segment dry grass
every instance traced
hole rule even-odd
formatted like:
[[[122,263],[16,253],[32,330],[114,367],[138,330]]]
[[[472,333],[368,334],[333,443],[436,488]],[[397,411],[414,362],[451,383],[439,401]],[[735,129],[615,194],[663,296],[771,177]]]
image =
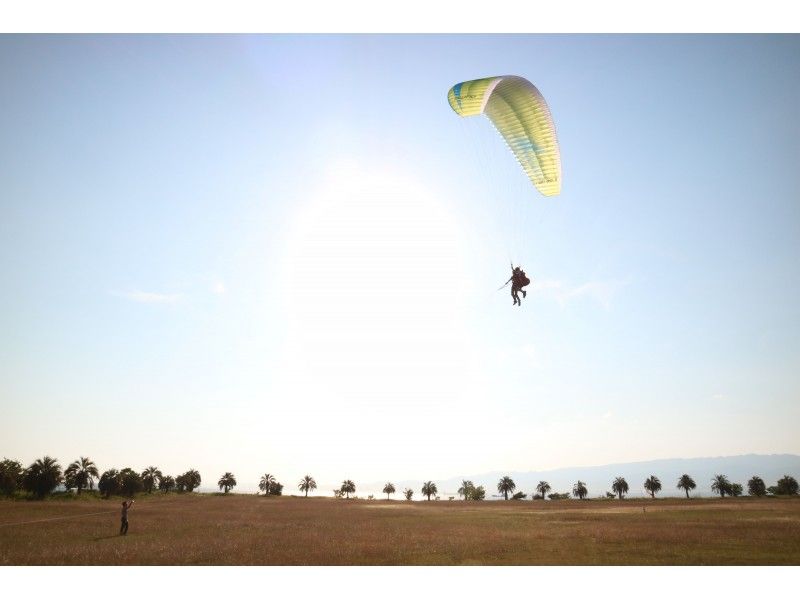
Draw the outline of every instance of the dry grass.
[[[293,565],[390,564],[410,565],[431,564],[800,564],[800,499],[659,500],[526,502],[496,501],[482,503],[446,502],[417,503],[313,498],[199,495],[142,496],[131,512],[129,536],[118,537],[118,501],[88,500],[0,501],[0,564],[289,564]],[[36,523],[10,524],[61,517],[68,518]]]

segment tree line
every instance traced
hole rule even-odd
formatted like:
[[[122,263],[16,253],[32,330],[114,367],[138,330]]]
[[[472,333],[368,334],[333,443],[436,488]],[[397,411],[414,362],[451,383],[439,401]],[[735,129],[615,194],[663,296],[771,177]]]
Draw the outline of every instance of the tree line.
[[[115,495],[130,496],[142,492],[192,492],[201,485],[201,475],[197,470],[191,469],[177,476],[164,475],[156,466],[150,466],[139,473],[130,468],[109,469],[100,474],[93,460],[82,456],[63,469],[56,459],[46,456],[23,468],[18,461],[7,459],[0,460],[0,493],[8,496],[24,491],[36,498],[43,498],[54,491],[61,485],[80,494],[84,490],[94,490],[96,480],[98,492],[104,497]],[[770,495],[798,495],[798,481],[793,476],[785,475],[774,484],[768,487],[762,478],[754,475],[747,483],[747,495],[758,497]],[[727,476],[719,474],[711,479],[711,491],[723,498],[727,496],[737,497],[744,493],[744,486],[728,480]],[[516,483],[508,476],[504,476],[497,482],[497,490],[507,500],[524,500],[529,495],[516,489]],[[482,501],[486,499],[486,489],[481,485],[476,486],[471,480],[463,480],[457,494],[464,500]],[[552,488],[547,481],[540,481],[531,495],[532,500],[558,500],[570,498],[570,493],[551,492]],[[266,473],[260,478],[258,488],[266,496],[281,496],[284,486],[278,482],[272,474]],[[624,477],[616,477],[611,484],[611,492],[606,492],[605,497],[623,499],[629,491],[629,486]],[[697,485],[690,475],[684,473],[677,481],[676,489],[684,490],[687,500]],[[642,484],[653,500],[662,489],[662,484],[658,477],[651,475]],[[333,490],[334,496],[348,498],[357,491],[355,483],[349,479],[343,481],[340,487]],[[238,484],[233,473],[226,471],[216,484],[226,494]],[[317,489],[317,483],[311,475],[304,475],[297,487],[305,496]],[[434,481],[425,481],[420,492],[429,501],[433,498],[439,500],[438,489]],[[589,492],[586,484],[579,480],[573,486],[571,495],[581,500],[587,498]],[[388,500],[397,490],[390,481],[382,489]],[[414,490],[407,487],[402,494],[406,500],[413,500]]]
[[[152,493],[155,489],[165,493],[170,491],[191,492],[201,485],[201,474],[193,468],[178,476],[165,475],[156,467],[150,466],[140,473],[128,467],[120,470],[113,468],[100,473],[94,462],[90,458],[82,457],[71,463],[63,470],[57,459],[46,456],[35,461],[25,469],[18,461],[7,459],[0,460],[0,493],[9,496],[19,491],[26,492],[36,498],[43,498],[62,485],[68,490],[74,490],[79,494],[86,490],[94,491],[96,485],[99,493],[106,498],[113,495],[131,496],[143,492]]]

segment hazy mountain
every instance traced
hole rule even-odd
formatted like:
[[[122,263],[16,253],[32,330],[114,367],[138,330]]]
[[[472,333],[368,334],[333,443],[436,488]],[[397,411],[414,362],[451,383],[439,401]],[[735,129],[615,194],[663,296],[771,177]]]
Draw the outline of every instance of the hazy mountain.
[[[577,480],[583,481],[589,489],[589,497],[602,496],[611,489],[611,484],[615,477],[624,477],[630,486],[629,498],[646,496],[642,484],[647,477],[654,474],[661,480],[663,489],[659,496],[683,496],[683,492],[675,487],[680,476],[685,473],[691,475],[698,487],[692,494],[696,496],[711,496],[711,478],[717,474],[725,474],[730,481],[742,484],[746,490],[746,482],[754,475],[761,477],[768,486],[773,485],[781,476],[789,474],[800,480],[800,456],[789,454],[765,455],[748,454],[736,456],[680,459],[662,459],[650,461],[557,469],[545,471],[499,471],[477,474],[467,474],[443,480],[435,480],[442,496],[455,494],[463,479],[471,480],[477,485],[484,485],[487,491],[487,498],[496,493],[496,485],[501,476],[508,475],[515,481],[517,488],[530,496],[539,481],[544,480],[550,484],[553,492],[569,492]],[[418,496],[423,479],[394,482],[399,492],[406,487],[413,488]],[[371,493],[378,495],[384,483],[358,485],[359,496]]]

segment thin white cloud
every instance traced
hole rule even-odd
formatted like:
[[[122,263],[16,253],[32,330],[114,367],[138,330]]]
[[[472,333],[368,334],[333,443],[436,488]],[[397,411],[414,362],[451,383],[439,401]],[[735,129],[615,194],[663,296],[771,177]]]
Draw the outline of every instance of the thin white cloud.
[[[218,294],[224,294],[228,291],[224,283],[220,281],[218,281],[213,284],[211,289],[213,293]]]
[[[614,298],[620,289],[628,284],[628,282],[612,280],[606,281],[591,281],[575,286],[570,286],[560,280],[535,280],[532,285],[535,292],[545,296],[551,296],[563,307],[572,301],[584,297],[592,298],[605,309],[609,309]]]
[[[132,291],[112,291],[112,295],[124,298],[138,303],[159,304],[169,304],[177,302],[180,299],[181,295],[177,294],[173,294],[141,291],[137,289]]]

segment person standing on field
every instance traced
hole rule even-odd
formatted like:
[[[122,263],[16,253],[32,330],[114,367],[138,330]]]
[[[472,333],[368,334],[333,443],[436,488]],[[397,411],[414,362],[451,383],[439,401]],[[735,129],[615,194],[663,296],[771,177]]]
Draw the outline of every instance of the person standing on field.
[[[126,535],[128,530],[128,511],[131,507],[134,502],[131,498],[131,500],[122,502],[121,520],[120,535]]]

